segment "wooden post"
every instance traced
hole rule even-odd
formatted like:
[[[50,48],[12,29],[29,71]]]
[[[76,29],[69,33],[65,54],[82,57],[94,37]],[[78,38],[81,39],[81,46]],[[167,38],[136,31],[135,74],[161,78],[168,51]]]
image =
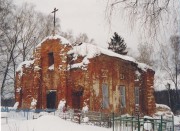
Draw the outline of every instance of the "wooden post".
[[[114,131],[114,112],[112,113],[113,121],[113,131]]]
[[[140,131],[140,125],[139,114],[138,117],[138,131]]]
[[[79,123],[80,125],[80,113],[78,113],[78,117]]]
[[[174,116],[172,114],[172,131],[174,131]]]
[[[163,121],[162,116],[161,114],[161,120],[160,127],[160,131],[162,131],[162,119]]]
[[[28,119],[28,114],[29,112],[27,108],[27,110],[27,121]]]
[[[132,131],[133,131],[133,115],[132,117],[132,124],[131,122]]]

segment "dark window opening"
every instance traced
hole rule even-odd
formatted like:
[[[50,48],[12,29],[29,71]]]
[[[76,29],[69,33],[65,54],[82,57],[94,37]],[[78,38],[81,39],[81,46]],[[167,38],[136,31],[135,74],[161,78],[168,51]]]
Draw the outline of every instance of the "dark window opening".
[[[47,94],[47,108],[50,109],[55,109],[56,107],[56,91],[48,91]]]
[[[72,64],[71,63],[73,59],[73,55],[75,54],[69,54],[67,57],[67,58],[68,63]]]
[[[48,53],[48,58],[49,66],[53,65],[54,63],[54,56],[53,52],[49,52],[51,53]]]

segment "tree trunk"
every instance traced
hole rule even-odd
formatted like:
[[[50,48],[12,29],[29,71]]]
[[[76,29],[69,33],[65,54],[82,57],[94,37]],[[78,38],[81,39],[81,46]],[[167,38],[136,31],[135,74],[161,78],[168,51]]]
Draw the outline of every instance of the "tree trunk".
[[[14,44],[10,53],[10,56],[8,61],[7,62],[6,68],[4,74],[3,80],[1,88],[1,96],[3,96],[4,87],[6,79],[8,73],[8,69],[11,62],[13,56],[13,52],[16,45],[17,44]]]

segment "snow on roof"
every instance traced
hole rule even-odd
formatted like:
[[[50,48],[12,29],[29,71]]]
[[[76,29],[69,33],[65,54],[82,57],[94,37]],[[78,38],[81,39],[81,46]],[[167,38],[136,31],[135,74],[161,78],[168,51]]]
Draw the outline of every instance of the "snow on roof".
[[[19,65],[16,70],[16,72],[20,72],[20,74],[18,75],[22,76],[23,74],[23,69],[22,71],[24,64],[26,68],[27,67],[28,67],[33,64],[34,64],[34,60],[30,60],[32,61],[25,61],[19,64]]]
[[[156,104],[156,108],[161,108],[171,110],[169,106],[162,104]]]
[[[80,45],[72,47],[74,48],[67,53],[69,54],[73,54],[74,60],[77,59],[78,56],[80,56],[84,57],[83,62],[79,63],[80,64],[90,63],[86,61],[89,60],[87,59],[93,58],[101,54],[103,54],[113,57],[115,57],[125,60],[135,63],[139,66],[137,67],[141,69],[144,71],[146,71],[148,69],[152,69],[151,67],[143,63],[140,63],[138,62],[133,58],[129,56],[125,55],[121,55],[107,49],[106,49],[99,47],[96,45],[91,44],[87,43],[83,43]]]
[[[54,65],[55,64],[51,65],[48,69],[50,70],[54,70]]]
[[[61,44],[70,44],[71,46],[71,43],[65,38],[59,35],[53,35],[55,36],[52,35],[50,36],[49,36],[42,40],[36,47],[36,48],[41,46],[41,44],[47,40],[58,39],[61,41]]]
[[[163,119],[167,119],[172,118],[173,114],[174,115],[170,108],[171,107],[166,106],[168,105],[160,104],[156,104],[156,111],[153,115],[153,118],[159,118],[157,119],[161,118],[162,115],[163,117]]]

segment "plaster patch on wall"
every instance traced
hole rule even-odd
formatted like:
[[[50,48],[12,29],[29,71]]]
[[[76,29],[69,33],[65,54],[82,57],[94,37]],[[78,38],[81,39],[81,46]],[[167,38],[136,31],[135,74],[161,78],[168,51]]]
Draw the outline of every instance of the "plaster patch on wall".
[[[114,106],[115,108],[113,109],[118,109],[119,104],[120,105],[119,101],[120,102],[119,89],[118,88],[120,87],[116,86],[116,91],[113,91],[113,95],[114,97],[113,96],[114,100],[113,104],[114,102]]]
[[[109,98],[110,104],[113,104],[113,92],[112,83],[112,79],[109,79]]]
[[[98,94],[99,96],[99,81],[97,80],[93,80],[93,89],[97,98]]]

